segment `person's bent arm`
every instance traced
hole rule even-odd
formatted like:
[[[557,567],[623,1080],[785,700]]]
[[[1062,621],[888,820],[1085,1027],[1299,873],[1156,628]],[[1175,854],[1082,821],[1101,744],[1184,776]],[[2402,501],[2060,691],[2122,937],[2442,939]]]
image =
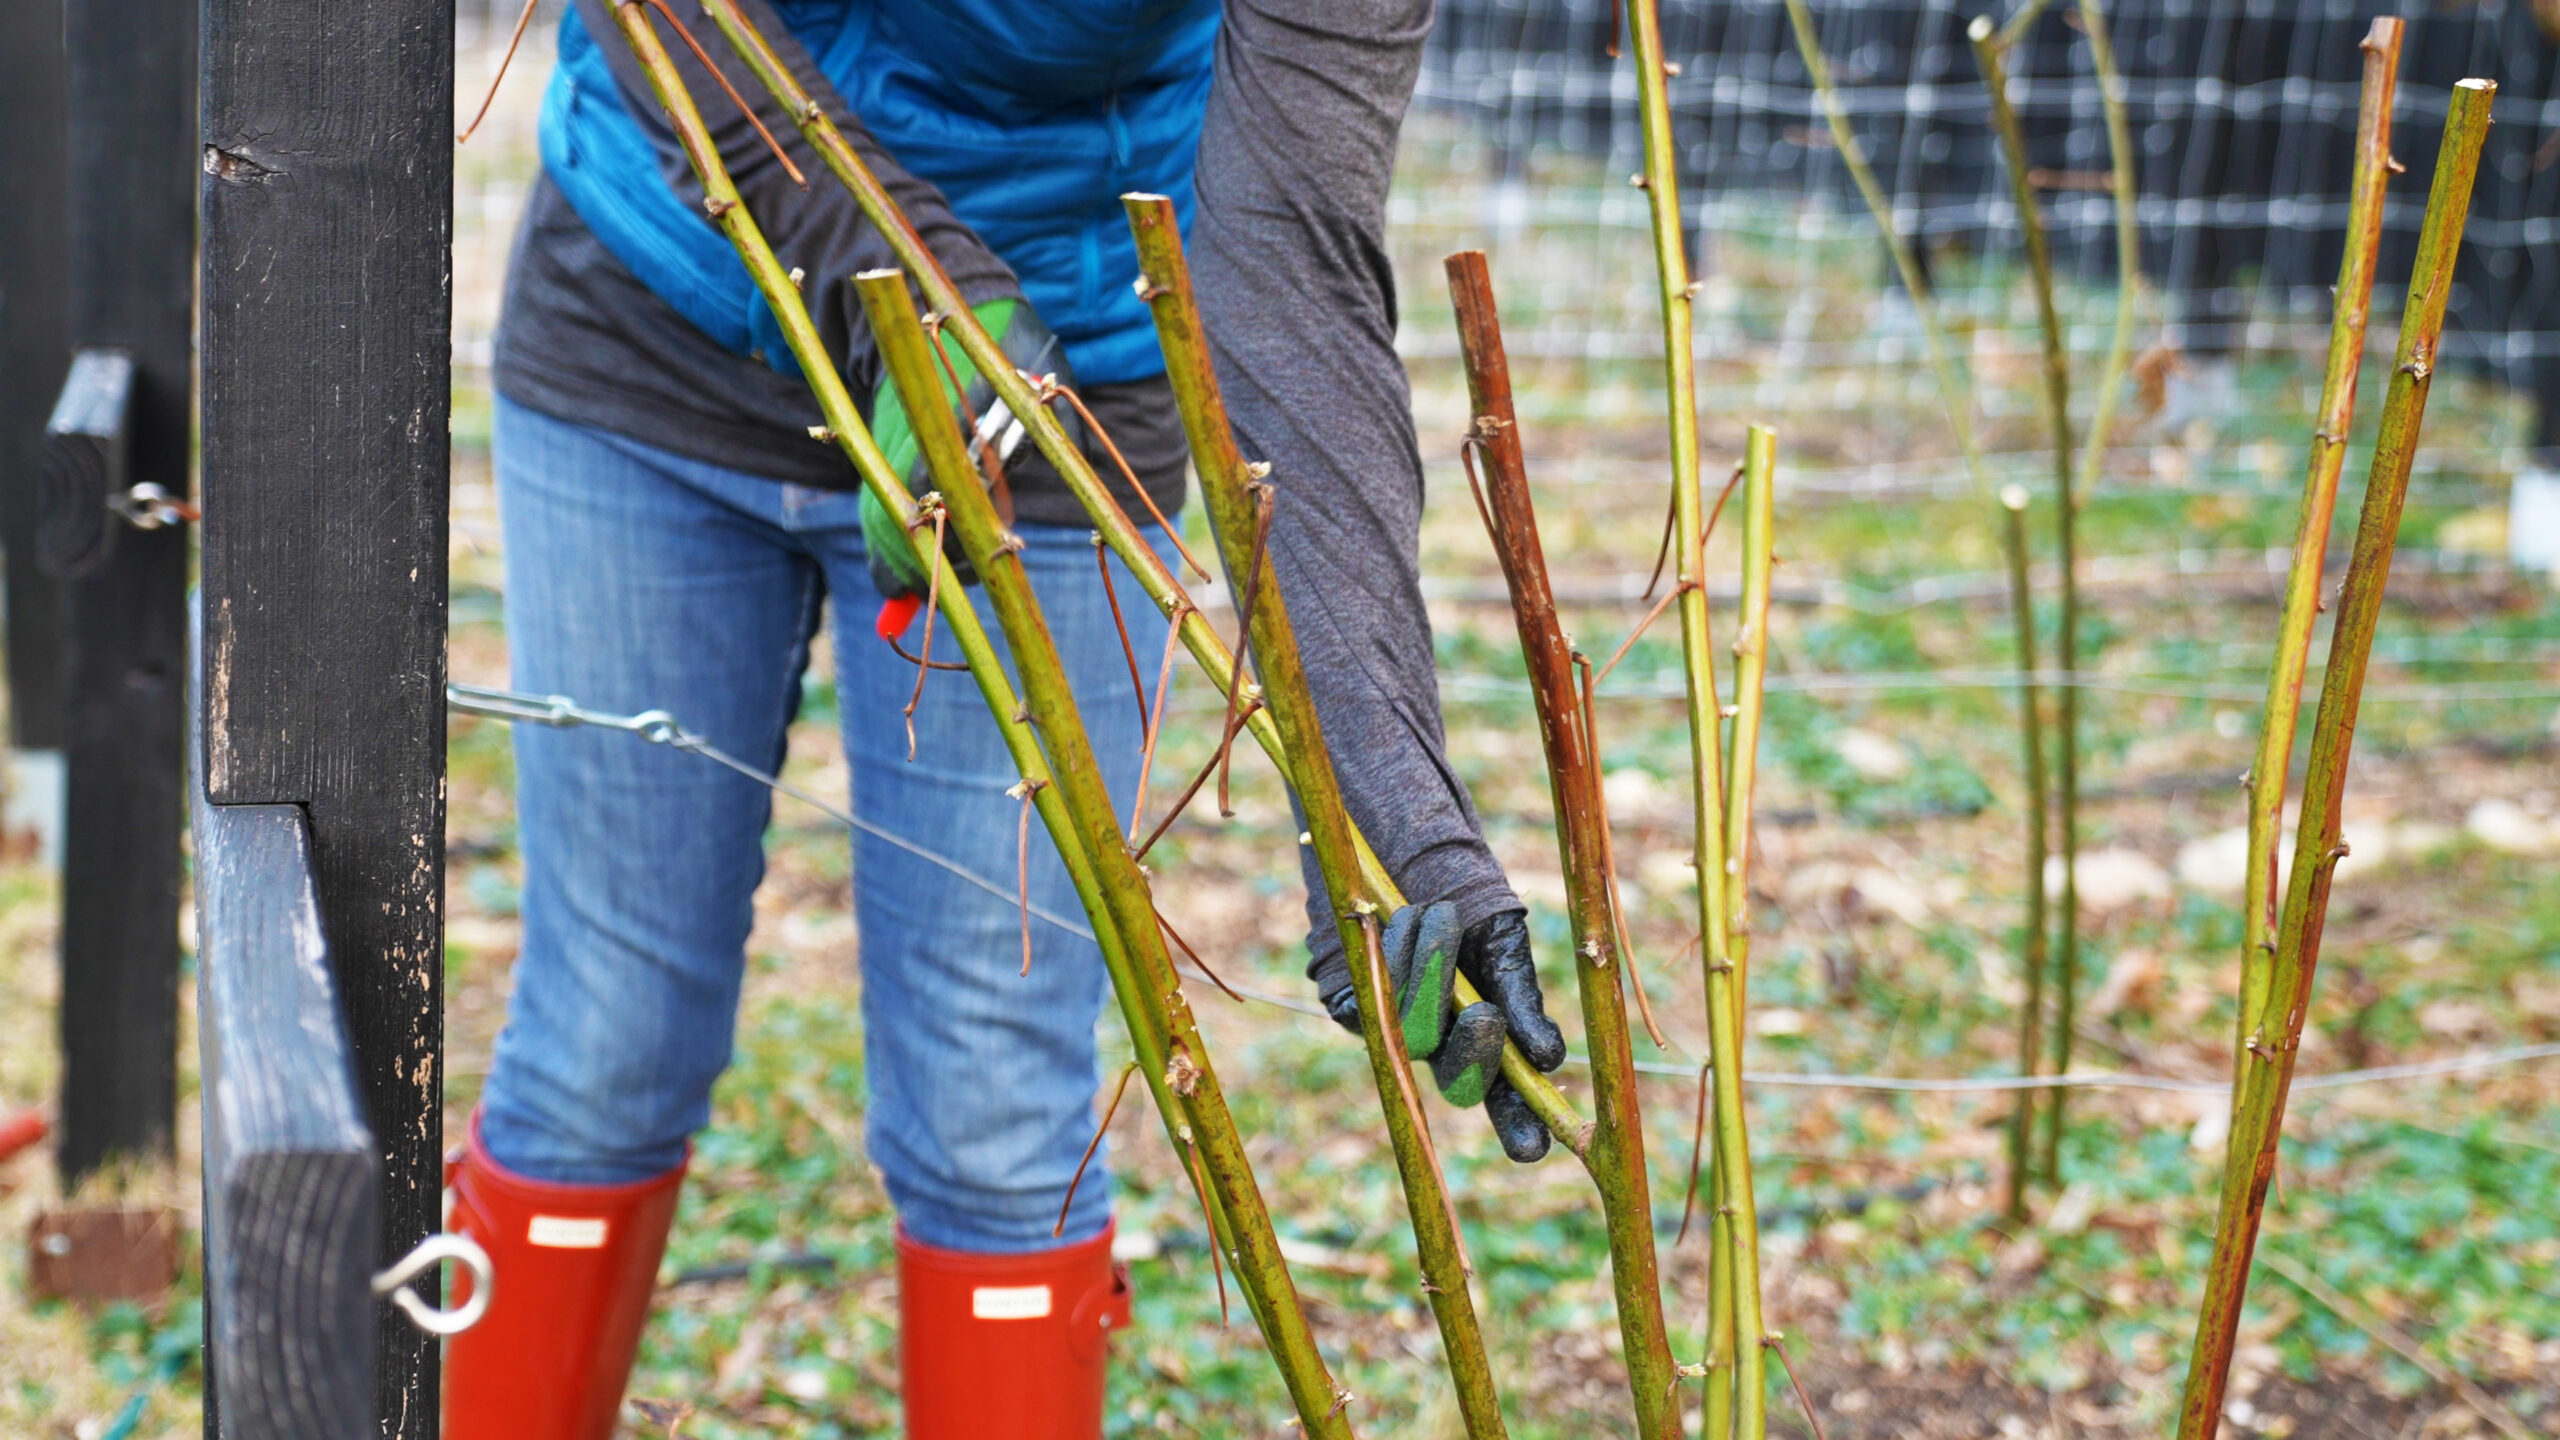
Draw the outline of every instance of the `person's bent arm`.
[[[1227,0],[1198,164],[1199,207],[1190,246],[1196,286],[1221,389],[1245,456],[1270,463],[1277,491],[1270,560],[1290,606],[1326,738],[1352,814],[1410,901],[1452,906],[1464,965],[1503,1013],[1511,1034],[1543,1069],[1562,1061],[1563,1039],[1539,1009],[1519,900],[1487,846],[1467,790],[1449,764],[1418,569],[1423,483],[1405,371],[1395,351],[1396,298],[1384,233],[1387,191],[1433,8],[1428,0]],[[1351,997],[1322,877],[1301,847],[1309,892],[1311,971],[1340,1019]],[[1515,1094],[1499,1082],[1488,1108],[1515,1158],[1533,1158],[1547,1138]]]

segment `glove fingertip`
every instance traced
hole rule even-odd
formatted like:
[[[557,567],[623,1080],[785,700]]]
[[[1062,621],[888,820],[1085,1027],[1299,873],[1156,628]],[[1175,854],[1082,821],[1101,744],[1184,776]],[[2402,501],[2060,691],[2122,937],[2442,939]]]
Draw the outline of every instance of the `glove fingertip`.
[[[1454,902],[1439,901],[1422,908],[1417,925],[1418,935],[1415,947],[1416,953],[1426,955],[1436,950],[1455,960],[1459,956],[1462,931],[1458,918],[1458,909]]]
[[[1346,987],[1320,997],[1330,1018],[1339,1026],[1355,1036],[1361,1034],[1361,1022],[1355,993]]]
[[[1463,1108],[1482,1103],[1499,1077],[1499,1062],[1507,1028],[1496,1007],[1480,1002],[1462,1009],[1452,1024],[1433,1065],[1434,1080],[1446,1100]]]
[[[1511,1033],[1532,1065],[1542,1073],[1552,1073],[1563,1065],[1568,1055],[1567,1043],[1559,1026],[1541,1010],[1533,1009],[1524,1014],[1515,1014],[1510,1021]]]
[[[1443,1097],[1450,1105],[1463,1109],[1481,1104],[1489,1092],[1492,1066],[1481,1060],[1439,1081]]]
[[[1531,1164],[1544,1158],[1552,1144],[1552,1134],[1511,1084],[1497,1074],[1486,1095],[1484,1108],[1507,1157],[1516,1163]]]
[[[1392,912],[1380,932],[1380,958],[1391,984],[1401,990],[1406,983],[1415,951],[1414,940],[1419,927],[1420,918],[1413,907],[1407,906]]]

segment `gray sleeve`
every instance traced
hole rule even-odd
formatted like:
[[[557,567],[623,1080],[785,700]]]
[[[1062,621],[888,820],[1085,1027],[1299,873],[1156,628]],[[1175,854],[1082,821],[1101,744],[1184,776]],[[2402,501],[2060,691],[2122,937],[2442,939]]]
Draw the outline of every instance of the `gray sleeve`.
[[[863,394],[873,388],[877,367],[862,310],[849,281],[856,273],[900,264],[886,238],[870,226],[846,189],[832,178],[789,116],[695,6],[677,5],[697,39],[811,183],[804,192],[781,167],[746,116],[660,16],[650,18],[699,110],[742,198],[784,265],[805,271],[804,294],[829,350]],[[880,146],[766,0],[739,0],[740,8],[894,198],[970,303],[1021,296],[1011,269],[961,220],[935,185],[911,174]],[[615,24],[610,0],[577,0],[584,23],[605,54],[626,107],[653,141],[665,180],[691,201],[701,190],[647,79]]]
[[[1271,560],[1299,634],[1324,731],[1353,815],[1410,901],[1455,900],[1464,925],[1520,904],[1488,849],[1468,793],[1446,760],[1430,629],[1417,580],[1423,484],[1406,375],[1394,348],[1397,300],[1384,236],[1387,190],[1431,15],[1431,0],[1227,0],[1198,165],[1199,205],[1190,246],[1212,356],[1242,450],[1270,465],[1277,490]],[[1302,854],[1310,892],[1311,943],[1319,955],[1340,950],[1311,856]]]

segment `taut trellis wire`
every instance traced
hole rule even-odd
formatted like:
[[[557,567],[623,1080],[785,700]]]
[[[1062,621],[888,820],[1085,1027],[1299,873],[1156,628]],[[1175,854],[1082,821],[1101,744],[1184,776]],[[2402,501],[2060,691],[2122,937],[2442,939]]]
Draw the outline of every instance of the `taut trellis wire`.
[[[716,749],[661,709],[621,715],[582,707],[572,698],[451,682],[446,687],[447,704],[454,712],[502,721],[559,727],[582,726],[614,730],[698,756],[815,809],[835,821],[897,845],[969,885],[1011,900],[1015,893],[1005,884],[889,829],[864,820],[802,788]],[[2227,1096],[2228,1082],[2132,1072],[2096,1072],[2027,1076],[1902,1076],[1836,1072],[1743,1070],[1745,1084],[1919,1093],[1994,1094],[2053,1089],[2120,1089]],[[2333,1090],[2389,1081],[2443,1077],[2560,1058],[2560,1042],[2464,1052],[2438,1059],[2299,1077],[2296,1091]],[[1213,982],[1233,997],[1322,1020],[1331,1018],[1323,1008],[1306,1000],[1220,979]],[[1669,1061],[1634,1060],[1634,1072],[1661,1077],[1693,1078],[1697,1066]],[[1087,925],[1031,902],[1032,916],[1089,941],[1095,936]],[[1569,1051],[1566,1064],[1588,1067],[1588,1055]]]
[[[2362,39],[2372,16],[2399,13],[2408,25],[2394,145],[2409,174],[2395,182],[2385,214],[2379,285],[2386,294],[2405,284],[2453,81],[2472,75],[2497,80],[2501,95],[2446,327],[2445,356],[2538,398],[2537,447],[2560,448],[2560,54],[2524,0],[2441,6],[2422,0],[2123,0],[2107,7],[2135,138],[2143,275],[2166,299],[2164,341],[2191,355],[2319,346],[2344,235]],[[1666,0],[1663,19],[1687,230],[1706,277],[1717,273],[1715,246],[1727,240],[1842,241],[1875,233],[1822,122],[1780,0]],[[1605,0],[1443,0],[1420,86],[1423,106],[1472,119],[1493,151],[1487,220],[1640,229],[1648,222],[1640,190],[1566,193],[1525,183],[1533,155],[1556,150],[1603,158],[1615,177],[1638,170],[1634,73],[1609,57],[1618,29]],[[1983,0],[1817,0],[1812,9],[1858,139],[1893,199],[1899,228],[1935,252],[1999,253],[2012,244],[2017,221],[1964,31]],[[2103,287],[2115,272],[2113,208],[2098,83],[2067,6],[2051,6],[2010,53],[2008,66],[2060,265]],[[1644,316],[1556,318],[1513,348],[1633,356],[1659,346]],[[1917,366],[1917,343],[1883,332],[1803,362]],[[2071,327],[2075,353],[2104,348],[2105,318],[2091,312]],[[1712,295],[1700,318],[1701,348],[1718,346]],[[1436,355],[1446,343],[1430,335],[1412,347]],[[1932,284],[1961,287],[1942,265]],[[1424,210],[1456,197],[1425,195]]]

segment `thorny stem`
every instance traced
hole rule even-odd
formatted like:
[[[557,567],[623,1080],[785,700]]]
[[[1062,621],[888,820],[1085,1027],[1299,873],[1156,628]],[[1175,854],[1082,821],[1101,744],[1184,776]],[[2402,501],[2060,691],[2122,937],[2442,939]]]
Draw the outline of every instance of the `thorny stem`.
[[[1200,973],[1218,988],[1233,1002],[1239,1004],[1246,1004],[1246,997],[1231,986],[1211,967],[1159,910],[1157,921],[1163,932]]]
[[[2234,1055],[2236,1081],[2252,1063],[2247,1044],[2262,1031],[2268,992],[2276,902],[2277,842],[2307,662],[2367,334],[2391,158],[2391,117],[2404,24],[2394,17],[2377,17],[2362,44],[2364,71],[2344,253],[2335,294],[2335,311],[2299,521],[2257,751],[2250,771],[2239,1016]]]
[[[1128,484],[1195,575],[1205,581],[1210,573],[1191,552],[1183,540],[1177,527],[1166,517],[1106,429],[1074,391],[1059,386],[1055,394],[1074,409],[1086,427],[1103,446]]]
[[[1699,1187],[1705,1144],[1705,1130],[1710,1080],[1710,1067],[1702,1065],[1699,1072],[1695,1117],[1693,1123],[1692,1156],[1680,1227],[1674,1242],[1674,1250],[1683,1242],[1690,1228]]]
[[[1623,963],[1642,1023],[1656,1049],[1667,1051],[1672,1048],[1654,1013],[1625,923],[1625,906],[1620,893],[1604,784],[1593,792],[1601,846],[1601,869],[1606,883],[1617,952]],[[1579,675],[1579,721],[1586,746],[1594,756],[1598,753],[1595,693],[1597,681],[1589,657],[1568,643],[1571,661]],[[1459,453],[1477,509],[1489,534],[1499,539],[1500,533],[1486,499],[1474,458],[1481,441],[1472,435],[1461,442]],[[1650,612],[1655,616],[1670,602],[1668,597]]]
[[[1663,313],[1669,431],[1679,553],[1676,566],[1694,780],[1694,859],[1697,869],[1712,1067],[1719,1262],[1711,1266],[1711,1303],[1718,1273],[1731,1281],[1726,1315],[1740,1334],[1757,1336],[1763,1328],[1758,1226],[1741,1081],[1743,1000],[1733,950],[1732,876],[1727,872],[1720,707],[1713,672],[1713,644],[1704,585],[1704,530],[1693,354],[1693,298],[1682,229],[1664,47],[1657,0],[1627,0],[1627,29],[1632,39],[1644,162]],[[1763,1440],[1766,1434],[1765,1361],[1757,1346],[1744,1346],[1708,1375],[1707,1434],[1724,1439],[1718,1423],[1728,1415],[1740,1440]]]
[[[1971,391],[1959,375],[1914,249],[1897,225],[1892,207],[1858,141],[1834,83],[1807,0],[1785,0],[1791,28],[1835,147],[1877,226],[1921,328],[1924,348],[1939,384],[1951,430],[1977,493],[1988,502],[1994,497],[1973,424]],[[2042,876],[2047,840],[2045,813],[2047,786],[2042,759],[2042,689],[2030,680],[2020,685],[2022,767],[2028,793],[2027,811],[2024,960],[2032,985],[2039,985],[2048,940]],[[2033,602],[2024,529],[2004,519],[2003,532],[2008,548],[2010,609],[2022,644],[2017,662],[2023,675],[2033,676]],[[2031,1073],[2041,1057],[2022,1054],[2021,1067]]]
[[[1222,1327],[1230,1323],[1231,1319],[1223,1266],[1217,1247],[1213,1244],[1211,1248],[1212,1267],[1219,1301]],[[1191,1173],[1196,1189],[1206,1198],[1208,1187],[1200,1168],[1200,1159],[1196,1142],[1185,1141],[1187,1168]]]
[[[880,232],[943,323],[1019,419],[1110,545],[1175,628],[1211,683],[1223,692],[1234,670],[1233,657],[1206,617],[1200,612],[1045,405],[1045,396],[1015,371],[900,208],[815,99],[808,94],[731,0],[704,0],[716,23],[854,199],[867,220]],[[1515,1045],[1506,1045],[1502,1073],[1555,1135],[1579,1156],[1587,1126],[1551,1080],[1531,1066]],[[1355,825],[1353,837],[1367,881],[1382,897],[1400,905],[1401,894]],[[1280,728],[1265,710],[1249,722],[1256,741],[1285,774],[1290,766]],[[1457,987],[1463,1003],[1481,998],[1463,978]]]
[[[1726,1238],[1728,1230],[1724,1215],[1726,1190],[1720,1160],[1708,1177],[1710,1258],[1708,1312],[1705,1339],[1707,1375],[1700,1434],[1702,1440],[1732,1440],[1739,1387],[1736,1374],[1738,1357],[1734,1303],[1736,1289],[1733,1260]]]
[[[1022,804],[1018,825],[1018,892],[1020,907],[1022,962],[1020,976],[1028,978],[1032,963],[1032,941],[1028,885],[1030,819],[1034,811],[1039,786],[1028,780],[1013,788],[1019,793]]]
[[[1128,668],[1142,733],[1150,731],[1148,695],[1139,667],[1132,640],[1110,571],[1110,555],[1099,531],[1091,536],[1101,582]],[[1144,793],[1143,770],[1140,789]]]
[[[1297,798],[1346,955],[1381,971],[1373,927],[1389,904],[1366,879],[1278,577],[1252,555],[1269,490],[1236,449],[1191,287],[1172,202],[1160,196],[1124,196],[1161,346],[1226,571],[1250,587],[1236,597],[1239,614],[1251,616],[1251,642],[1262,693],[1284,736],[1285,774]],[[1402,1185],[1422,1271],[1464,1422],[1474,1440],[1507,1434],[1468,1284],[1461,1238],[1430,1148],[1427,1123],[1399,1047],[1392,998],[1356,986],[1363,1036]]]
[[[1809,1426],[1813,1433],[1814,1440],[1827,1440],[1817,1410],[1793,1368],[1791,1360],[1787,1354],[1782,1336],[1773,1333],[1763,1338],[1761,1344],[1777,1355]]]
[[[1195,1149],[1201,1195],[1212,1222],[1222,1207],[1234,1221],[1225,1242],[1303,1418],[1331,1393],[1236,1130],[1177,977],[1145,875],[1130,856],[1053,639],[1022,563],[1020,542],[1000,523],[991,496],[976,482],[956,420],[944,409],[930,407],[916,418],[919,447],[943,492],[963,550],[977,572],[1011,649],[1029,714],[1049,761],[1051,786],[1063,796],[1061,849],[1080,848],[1098,876],[1101,906],[1131,959],[1142,995],[1160,997],[1161,1015],[1149,1017],[1166,1033],[1167,1085],[1188,1102],[1191,1122],[1178,1136]],[[932,348],[909,299],[904,274],[893,270],[857,275],[854,282],[885,366],[904,394],[933,394]]]
[[[1750,950],[1747,865],[1757,741],[1762,713],[1774,522],[1775,435],[1756,424],[1747,433],[1745,459],[1737,474],[1746,485],[1742,633],[1737,639],[1736,702],[1724,797],[1726,911],[1735,1012],[1735,1084],[1739,1085],[1740,1011],[1747,1002]],[[1748,1176],[1746,1150],[1743,1169],[1728,1165],[1720,1148],[1716,1170],[1717,1223],[1709,1229],[1715,1246],[1711,1263],[1710,1302],[1714,1309],[1709,1329],[1711,1357],[1732,1361],[1750,1350],[1743,1342],[1760,1324],[1756,1311],[1747,1323],[1736,1305],[1742,1227],[1738,1213],[1734,1176]],[[1721,1298],[1714,1278],[1725,1277]]]
[[[1257,697],[1229,725],[1219,744],[1177,798],[1166,814],[1133,852],[1133,858],[1143,859],[1222,764],[1226,746],[1243,730],[1251,715],[1259,711],[1261,703]]]
[[[489,87],[473,117],[456,138],[456,145],[466,144],[486,118],[539,4],[539,0],[524,0],[507,45]]]
[[[1010,522],[1010,484],[998,446],[980,438],[983,434],[981,417],[969,395],[970,386],[962,381],[956,361],[942,342],[942,316],[929,314],[923,321],[933,355],[952,396],[956,398],[962,426],[976,470],[995,493],[1006,498],[998,502],[998,514]]]
[[[1595,1116],[1592,1174],[1600,1192],[1611,1257],[1612,1282],[1639,1435],[1676,1437],[1680,1429],[1676,1377],[1662,1306],[1642,1124],[1621,975],[1629,968],[1611,872],[1598,737],[1575,684],[1577,654],[1562,630],[1540,539],[1488,265],[1482,251],[1448,255],[1445,263],[1474,417],[1466,446],[1484,458],[1480,496],[1507,586],[1532,689],[1549,775],[1592,1075]]]
[[[1274,496],[1270,486],[1253,485],[1252,533],[1248,559],[1243,574],[1243,587],[1237,596],[1238,637],[1234,652],[1236,663],[1228,686],[1218,761],[1218,809],[1222,818],[1234,816],[1230,798],[1232,743],[1251,658],[1253,641],[1252,619],[1265,563],[1273,513]]]
[[[1093,855],[1082,842],[1060,785],[1044,785],[1036,802],[1089,916],[1160,1115],[1175,1139],[1202,1134],[1211,1151],[1206,1163],[1219,1186],[1202,1194],[1213,1243],[1233,1245],[1254,1276],[1247,1295],[1309,1434],[1347,1440],[1351,1430],[1318,1409],[1335,1391],[1279,1253],[1276,1237],[1215,1076],[1187,1057],[1204,1051],[1158,940],[1151,955],[1126,939]],[[739,196],[685,85],[636,0],[620,0],[615,17],[646,71],[707,195],[706,209],[733,245],[776,316],[832,434],[857,469],[869,493],[901,523],[912,520],[915,504],[871,436],[786,271]],[[1017,767],[1025,779],[1051,779],[1050,763],[966,594],[956,587],[949,622]],[[1181,1093],[1172,1085],[1170,1052],[1183,1055],[1193,1082]],[[940,548],[917,544],[919,562],[940,572],[951,568]],[[1113,876],[1126,889],[1132,867]],[[1142,876],[1134,897],[1145,903]]]
[[[2050,4],[2052,0],[2026,0],[2001,27],[1997,37],[1997,45],[2004,52],[2024,39]]]
[[[899,659],[924,671],[945,671],[959,673],[966,673],[970,667],[965,663],[934,661],[907,650],[897,636],[888,636],[885,643]]]
[[[2053,451],[2061,590],[2059,606],[2058,663],[2066,672],[2076,668],[2079,612],[2073,444],[2069,411],[2070,367],[2066,337],[2056,303],[2050,240],[2032,177],[2025,136],[2009,94],[2003,49],[1988,15],[1974,19],[1968,33],[1985,85],[1993,124],[2007,168],[2039,316],[2046,422]],[[2079,912],[2077,900],[2079,686],[2062,686],[2058,694],[2056,790],[2062,875],[2058,908],[2058,1011],[2053,1039],[2055,1073],[2068,1073],[2072,1061],[2079,969]],[[2067,1096],[2058,1089],[2047,1100],[2042,1154],[2037,1167],[2048,1184],[2059,1184],[2058,1155]]]
[[[1665,517],[1655,563],[1642,593],[1643,598],[1651,598],[1668,564],[1677,515],[1676,496],[1667,501]]]
[[[1834,84],[1807,0],[1785,0],[1793,35],[1837,151],[1876,224],[1921,325],[1924,346],[1940,386],[1952,430],[1978,494],[1988,502],[1992,493],[1972,423],[1969,389],[1961,380],[1936,314],[1934,298],[1920,270],[1916,253],[1895,222],[1892,206],[1867,160]]]
[[[664,18],[728,97],[739,109],[787,174],[801,190],[808,191],[809,184],[805,176],[782,148],[762,120],[729,81],[689,29],[664,0],[639,0]],[[616,0],[623,5],[633,0]]]
[[[2140,270],[2140,250],[2137,177],[2122,75],[2116,63],[2101,0],[2079,0],[2078,10],[2090,47],[2109,144],[2111,193],[2116,229],[2118,272],[2117,302],[2109,346],[2101,371],[2094,412],[2082,446],[2079,479],[2083,494],[2094,489],[2107,449],[2130,362]]]
[[[2213,1440],[2219,1427],[2252,1257],[2277,1160],[2284,1111],[2298,1054],[2336,863],[2347,852],[2340,842],[2343,792],[2360,698],[2388,575],[2493,97],[2494,82],[2466,78],[2452,92],[2352,556],[2341,589],[2313,731],[2301,815],[2264,1010],[2281,1033],[2250,1051],[2239,1082],[2211,1261],[2181,1410],[2179,1440]]]
[[[1475,1272],[1452,1199],[1448,1195],[1445,1173],[1439,1161],[1417,1088],[1413,1082],[1413,1058],[1405,1046],[1401,1026],[1389,1022],[1383,1028],[1393,1060],[1398,1094],[1420,1137],[1423,1154],[1435,1182],[1454,1242],[1459,1271],[1462,1278],[1472,1278]],[[1383,942],[1377,915],[1364,911],[1357,919],[1363,951],[1363,971],[1377,1015],[1391,1017],[1394,1013],[1383,957]],[[1434,1292],[1434,1284],[1426,1273],[1425,1292]]]
[[[1666,1052],[1672,1048],[1651,1007],[1638,960],[1625,923],[1626,907],[1621,895],[1613,836],[1604,784],[1595,787],[1593,794],[1601,846],[1601,870],[1607,884],[1610,911],[1618,948],[1641,1019],[1654,1046]],[[1588,656],[1576,649],[1571,655],[1578,672],[1581,723],[1588,750],[1596,758],[1599,752],[1596,723],[1595,678]]]
[[[1142,1067],[1134,1061],[1123,1066],[1111,1099],[1077,1165],[1062,1199],[1059,1214],[1052,1231],[1053,1238],[1060,1237],[1074,1198],[1091,1161],[1114,1118],[1132,1078]]]
[[[2023,883],[2027,907],[2021,947],[2025,994],[2019,1015],[2019,1074],[2037,1075],[2044,1060],[2043,1025],[2048,958],[2045,886],[2048,785],[2039,723],[2035,719],[2037,698],[2031,688],[2021,701],[2021,739],[2025,773],[2027,838]],[[2035,1177],[2033,1145],[2034,1119],[2041,1102],[2036,1090],[2020,1090],[2010,1122],[2008,1188],[2005,1212],[2012,1222],[2024,1223],[2028,1216],[2028,1193]],[[2023,486],[2011,485],[2003,489],[2004,549],[2014,592],[2026,584],[2028,548],[2024,518],[2029,496]],[[2037,646],[2031,611],[2016,608],[2013,613],[2018,670],[2024,675],[2035,672]]]
[[[1652,605],[1599,670],[1594,683],[1605,680],[1659,616],[1685,593],[1685,587],[1677,586]]]
[[[1132,834],[1136,833],[1143,821],[1154,759],[1161,739],[1163,719],[1171,686],[1172,668],[1178,640],[1174,627],[1169,627],[1159,664],[1152,715],[1142,707],[1141,716],[1143,732],[1141,765],[1129,829]]]
[[[1730,875],[1728,907],[1740,983],[1748,981],[1748,912],[1753,798],[1756,787],[1756,752],[1763,717],[1773,571],[1775,434],[1754,426],[1740,475],[1744,485],[1741,544],[1743,569],[1739,599],[1742,623],[1732,647],[1736,657],[1734,713],[1726,762],[1725,817],[1727,864]]]
[[[918,753],[914,717],[922,699],[927,679],[935,667],[931,658],[944,566],[936,565],[930,570],[926,602],[923,613],[923,636],[915,662],[916,678],[912,693],[902,711],[907,743],[907,761],[913,763]],[[936,497],[927,495],[907,528],[911,533],[929,520],[933,530],[935,553],[940,553],[945,542],[946,510]]]
[[[2078,11],[2088,38],[2109,145],[2118,266],[2116,310],[2108,349],[2101,370],[2090,426],[2083,440],[2079,472],[2079,493],[2094,491],[2107,451],[2130,360],[2140,266],[2137,177],[2122,75],[2116,63],[2101,0],[2079,0]],[[2071,845],[2066,917],[2067,968],[2076,970],[2078,913],[2076,887],[2078,692],[2075,686],[2064,693],[2062,715],[2067,758],[2064,828]],[[2066,548],[2065,668],[2076,665],[2077,597],[2074,552]],[[2061,1094],[2054,1093],[2055,1116],[2043,1171],[2056,1184]],[[2068,1072],[2070,1040],[2066,1038],[2057,1073]],[[2067,1034],[2076,1033],[2076,1014],[2062,1020]]]
[[[1701,537],[1701,546],[1711,539],[1725,507],[1745,477],[1744,465],[1737,464],[1720,492],[1714,505],[1710,510]]]
[[[1599,670],[1594,684],[1606,678],[1631,650],[1633,646],[1659,617],[1684,591],[1676,587],[1646,612]],[[1744,477],[1744,468],[1737,464],[1709,514],[1701,544],[1710,539],[1727,502]],[[1678,507],[1676,493],[1673,498],[1673,514],[1667,518],[1660,555],[1644,592],[1649,597],[1658,583],[1674,531],[1670,521],[1676,519]]]

